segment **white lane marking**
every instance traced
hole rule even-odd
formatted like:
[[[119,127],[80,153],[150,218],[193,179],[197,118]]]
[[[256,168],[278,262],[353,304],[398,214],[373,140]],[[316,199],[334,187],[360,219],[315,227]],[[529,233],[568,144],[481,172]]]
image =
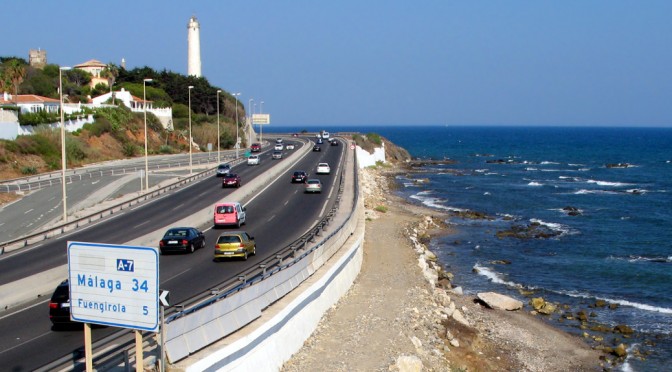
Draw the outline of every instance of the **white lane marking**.
[[[11,316],[18,314],[23,311],[28,310],[34,307],[38,306],[42,306],[50,301],[50,299],[47,299],[43,301],[32,305],[23,309],[20,310],[0,317],[0,320],[2,320]]]
[[[289,200],[286,200],[284,204],[282,205],[286,206],[289,202]]]
[[[31,339],[25,341],[7,349],[0,351],[0,354],[2,354],[17,348],[21,346],[31,342],[35,340],[43,337],[51,333],[52,332],[47,332],[45,333],[44,333]]]
[[[269,222],[274,219],[276,215],[271,216],[268,220],[267,218],[267,222]]]
[[[182,275],[191,270],[192,269],[188,269],[184,271],[179,273],[172,277],[171,277],[164,282],[164,283],[174,279],[177,278],[177,277]]]
[[[100,182],[100,180],[98,180],[93,182],[90,184],[94,185]]]
[[[172,209],[173,211],[178,209],[182,207],[184,204],[181,204],[177,206]]]
[[[30,209],[26,211],[25,210],[24,214],[27,214],[33,211],[35,209]]]
[[[150,220],[146,220],[148,221],[145,221],[141,223],[134,226],[133,228],[137,228],[141,226],[150,222],[152,221]]]
[[[320,212],[319,216],[321,219],[324,214],[326,208],[328,204],[329,198],[326,199],[321,211]]]

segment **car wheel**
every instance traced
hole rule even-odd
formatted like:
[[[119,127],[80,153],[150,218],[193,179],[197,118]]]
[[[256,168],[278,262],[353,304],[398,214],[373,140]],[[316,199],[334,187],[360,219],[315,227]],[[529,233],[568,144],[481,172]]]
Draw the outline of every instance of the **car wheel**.
[[[163,250],[161,249],[159,249],[159,251],[160,255],[164,255],[165,254]]]
[[[255,255],[256,257],[256,243],[253,247],[252,255]]]
[[[243,260],[247,261],[248,259],[248,254],[247,249],[244,253],[244,255]]]
[[[194,253],[195,249],[194,245],[193,244],[189,244],[187,248],[187,251],[190,253]]]
[[[200,249],[201,248],[205,248],[206,243],[205,245],[205,239],[203,239],[201,243]]]

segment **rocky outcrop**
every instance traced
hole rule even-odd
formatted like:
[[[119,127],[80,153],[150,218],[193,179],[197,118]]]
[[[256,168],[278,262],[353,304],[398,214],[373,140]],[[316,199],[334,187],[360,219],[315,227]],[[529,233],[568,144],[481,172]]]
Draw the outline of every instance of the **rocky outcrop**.
[[[496,235],[499,239],[506,238],[531,239],[546,239],[555,237],[560,235],[561,233],[537,222],[533,222],[526,226],[516,225],[507,230],[502,230],[497,232]]]
[[[581,215],[581,210],[575,207],[571,206],[567,206],[563,208],[563,210],[567,215],[572,216],[576,216]]]
[[[627,163],[608,163],[604,166],[606,166],[606,168],[627,168],[632,166],[631,164]]]
[[[500,310],[512,311],[521,309],[523,306],[522,302],[510,297],[500,294],[492,292],[483,292],[477,294],[477,298],[485,303],[489,307],[493,309]]]

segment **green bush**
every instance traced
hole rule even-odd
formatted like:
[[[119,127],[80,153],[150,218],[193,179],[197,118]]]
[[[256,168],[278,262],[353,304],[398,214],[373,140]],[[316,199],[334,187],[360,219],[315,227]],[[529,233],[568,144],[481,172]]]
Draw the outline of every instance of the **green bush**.
[[[386,213],[388,209],[386,208],[388,207],[382,206],[378,206],[374,208],[377,211],[382,213]]]
[[[80,141],[72,139],[74,140],[66,140],[66,149],[67,159],[70,161],[79,161],[84,160],[87,156],[87,155],[82,147],[82,145]]]
[[[130,142],[127,142],[123,144],[122,150],[125,156],[130,157],[134,157],[138,152],[138,147],[134,144]]]
[[[21,168],[21,173],[24,175],[32,175],[37,174],[37,169],[33,166],[25,166]]]
[[[173,152],[173,148],[170,146],[166,145],[162,145],[159,150],[159,153],[164,154],[172,154]]]
[[[368,133],[366,136],[369,141],[377,145],[382,145],[382,141],[381,136],[375,133]]]

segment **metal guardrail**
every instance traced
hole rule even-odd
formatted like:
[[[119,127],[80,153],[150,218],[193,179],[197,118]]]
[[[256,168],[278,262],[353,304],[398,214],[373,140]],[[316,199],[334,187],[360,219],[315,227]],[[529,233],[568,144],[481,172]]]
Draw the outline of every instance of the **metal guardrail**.
[[[28,235],[8,241],[0,243],[0,255],[4,253],[7,248],[18,248],[22,247],[55,237],[100,220],[130,207],[147,201],[186,184],[210,174],[216,169],[212,168],[183,178],[175,182],[134,198],[128,200],[116,205],[63,224]],[[242,157],[238,160],[233,160],[232,165],[237,161],[242,162]]]
[[[7,180],[0,182],[0,192],[8,193],[10,192],[33,191],[62,184],[63,178],[61,172],[53,172],[40,175]],[[70,174],[65,175],[66,183],[108,176],[118,176],[135,173],[146,170],[144,165],[134,165],[134,166],[106,169],[75,169],[69,170]],[[172,162],[168,161],[150,166],[147,169],[155,171],[159,170],[189,166],[189,161]],[[195,159],[191,163],[197,165],[214,163],[218,162],[216,156],[210,154],[203,159]],[[227,161],[236,158],[228,156],[220,160]]]
[[[208,291],[203,292],[167,309],[165,321],[166,324],[211,305],[275,274],[290,267],[324,245],[330,238],[337,234],[353,217],[359,197],[359,185],[356,152],[353,166],[354,187],[354,194],[349,214],[345,221],[332,232],[323,238],[322,234],[330,224],[342,204],[342,197],[345,186],[345,175],[341,173],[335,203],[326,215],[309,231],[285,247],[274,257],[266,259],[256,267],[241,271]],[[107,348],[103,354],[95,356],[93,362],[94,369],[98,371],[104,371],[116,368],[122,363],[130,371],[130,360],[134,358],[135,350],[135,339],[128,330],[121,330],[93,344],[93,348],[98,349],[106,345],[112,344],[117,346]],[[83,356],[77,358],[68,355],[38,369],[36,371],[50,371],[55,370],[81,372],[85,370],[82,360]],[[143,332],[144,346],[153,344],[156,348],[155,333],[149,332]],[[321,243],[308,248],[310,243],[315,243],[318,237],[322,237]]]

